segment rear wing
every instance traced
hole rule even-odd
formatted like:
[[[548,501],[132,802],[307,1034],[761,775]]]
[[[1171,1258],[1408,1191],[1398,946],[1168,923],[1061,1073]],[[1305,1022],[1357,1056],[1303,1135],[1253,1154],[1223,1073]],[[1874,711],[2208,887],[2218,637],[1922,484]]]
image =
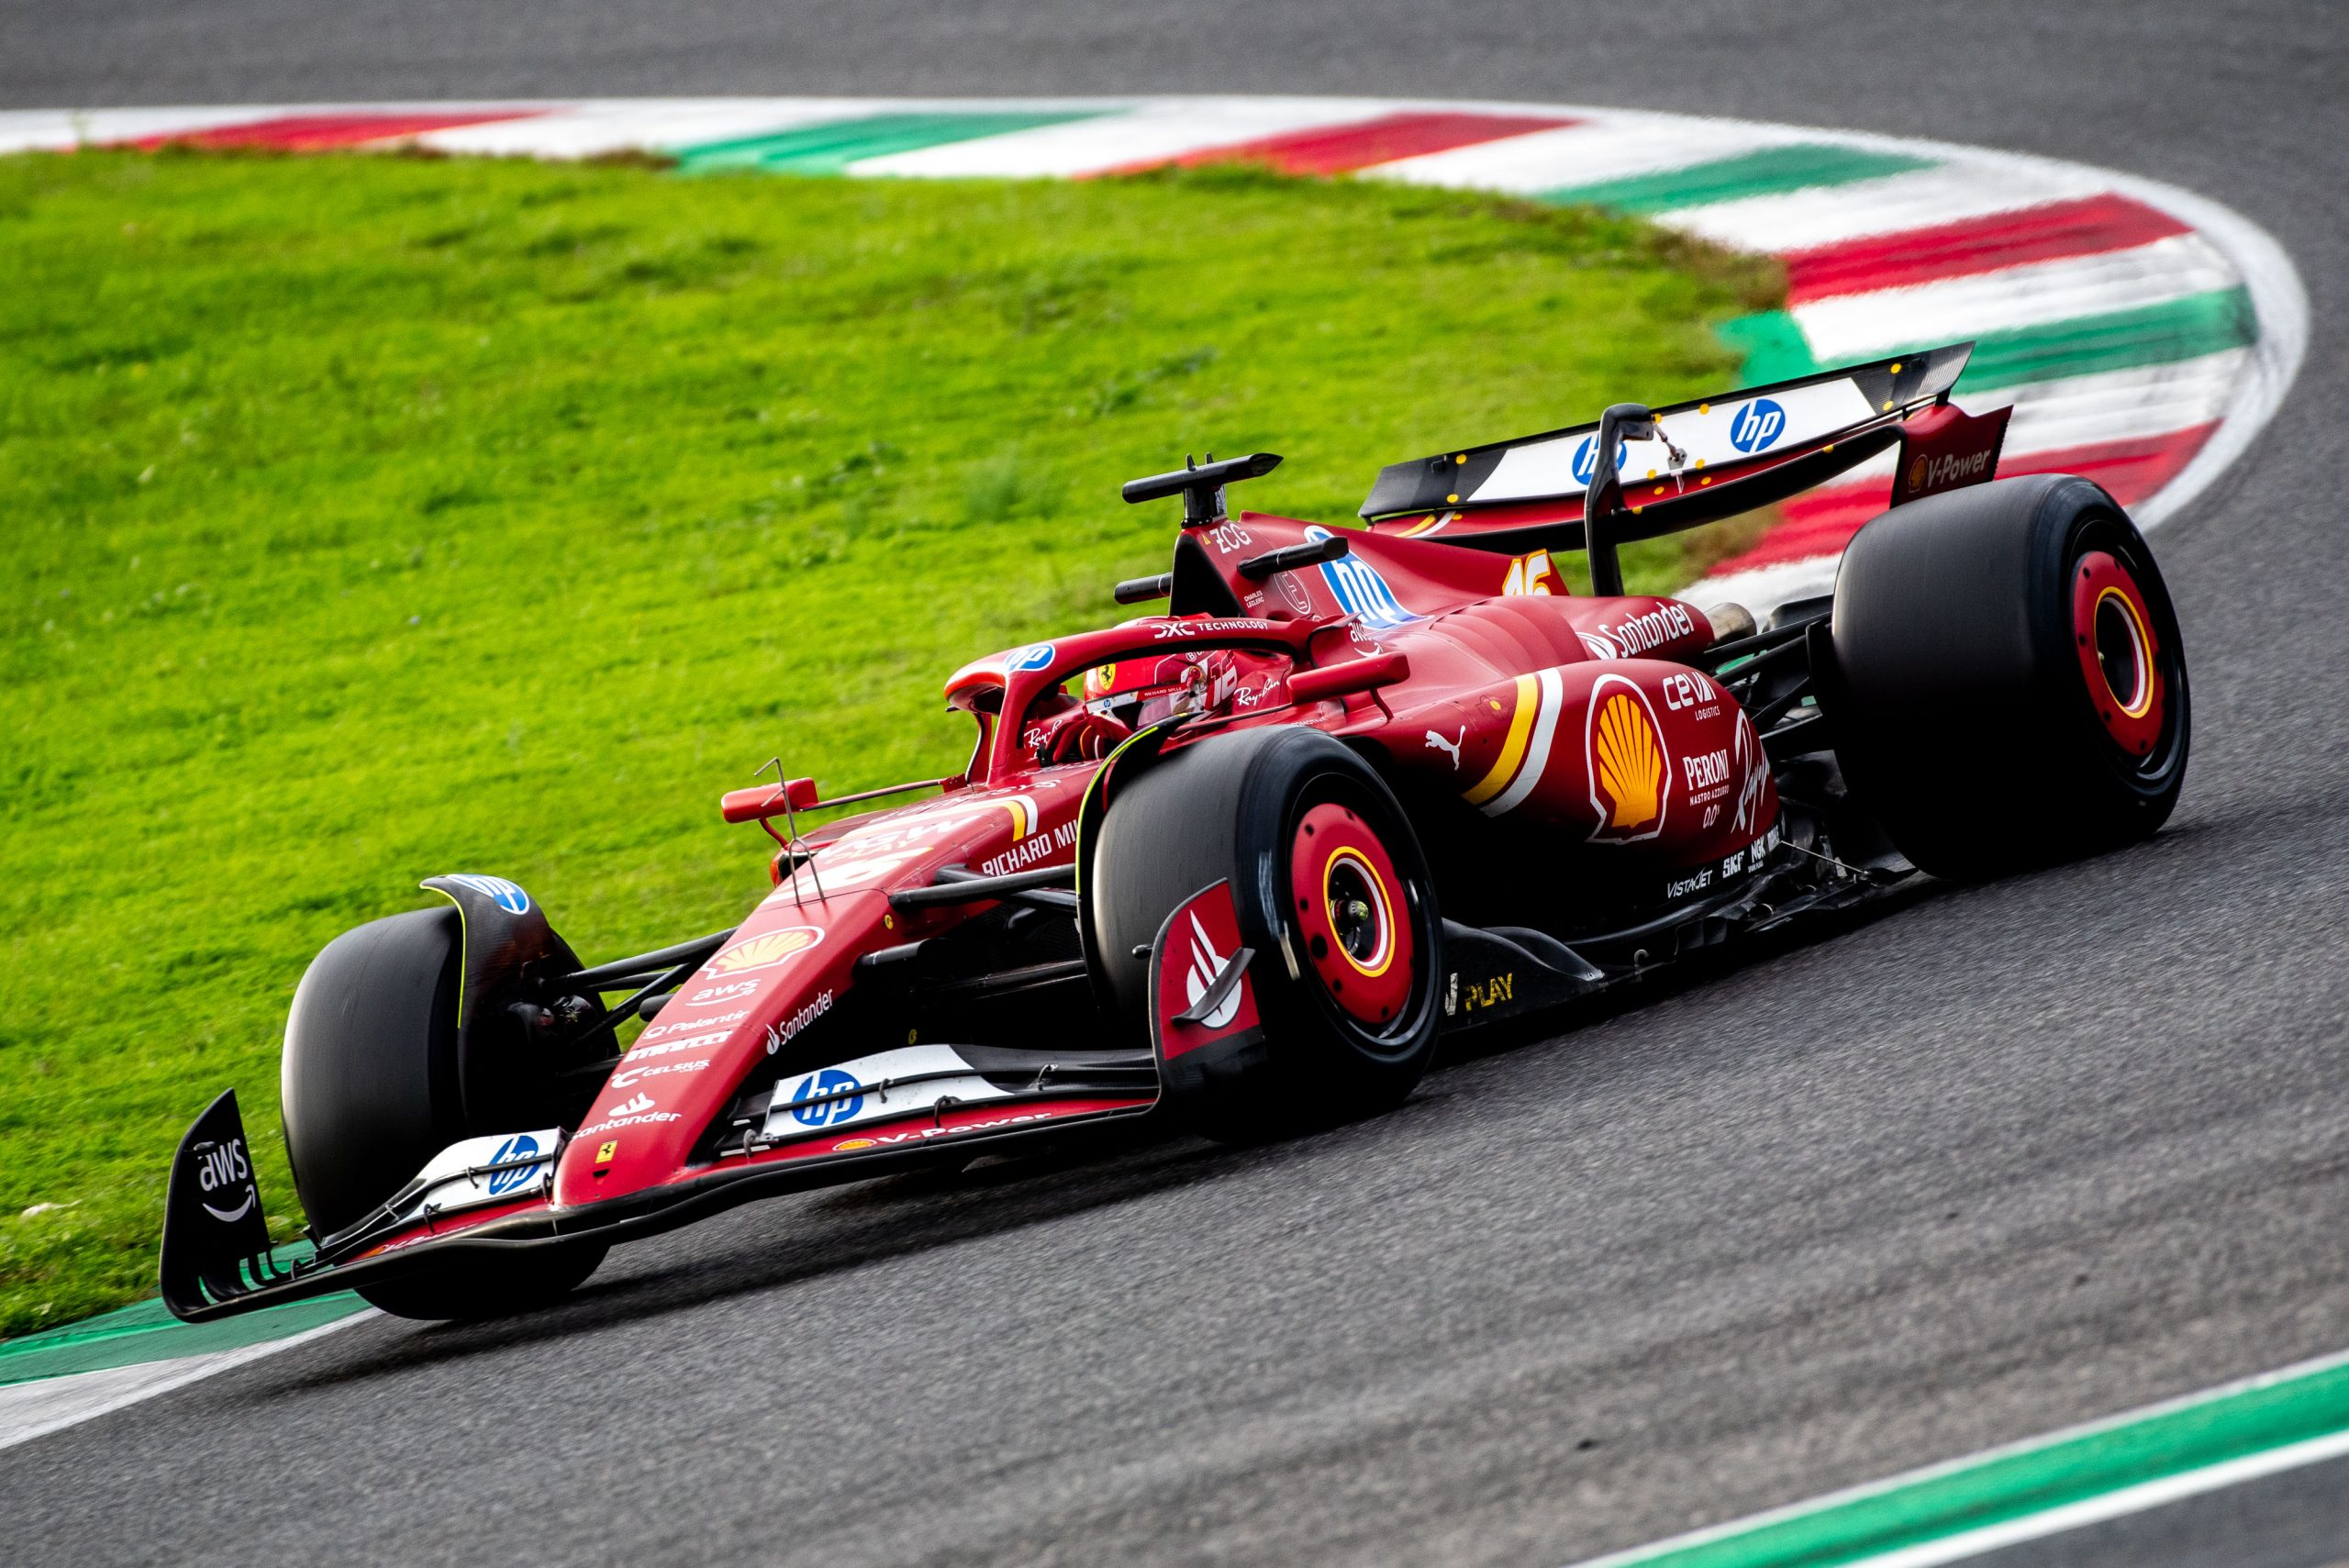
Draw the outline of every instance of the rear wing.
[[[1597,481],[1603,547],[1692,528],[1769,504],[1814,486],[1898,443],[1988,446],[1985,462],[1966,465],[1963,484],[1989,478],[2008,411],[1974,419],[1945,405],[1975,346],[1965,342],[1650,410],[1624,405],[1598,421],[1386,466],[1360,508],[1360,517],[1402,534],[1501,552],[1588,548],[1586,506]],[[1619,432],[1611,463],[1601,461],[1599,432],[1609,420]],[[1906,462],[1890,501],[1909,500],[1924,489],[1904,484]],[[1910,417],[1938,406],[1946,413],[1909,428]]]

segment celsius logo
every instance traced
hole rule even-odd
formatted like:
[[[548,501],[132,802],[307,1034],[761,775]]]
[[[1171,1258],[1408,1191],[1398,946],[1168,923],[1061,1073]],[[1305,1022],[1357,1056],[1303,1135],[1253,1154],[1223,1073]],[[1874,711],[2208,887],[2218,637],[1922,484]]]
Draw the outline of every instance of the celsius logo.
[[[1742,453],[1753,453],[1765,450],[1776,440],[1786,428],[1786,417],[1782,406],[1769,398],[1758,398],[1742,407],[1732,420],[1730,435],[1732,445]]]
[[[1322,578],[1344,612],[1370,627],[1385,630],[1421,618],[1404,608],[1380,573],[1367,562],[1349,556],[1319,564]],[[1308,541],[1320,541],[1333,537],[1329,529],[1315,526],[1305,529]]]
[[[198,1188],[207,1195],[240,1182],[246,1184],[243,1200],[232,1210],[224,1211],[208,1202],[202,1203],[206,1212],[223,1223],[242,1219],[257,1204],[258,1189],[250,1184],[250,1167],[241,1138],[213,1145],[200,1154],[197,1168]]]
[[[1054,652],[1054,645],[1051,643],[1037,643],[1019,651],[1011,656],[1007,668],[1012,672],[1030,672],[1042,669],[1051,664]]]
[[[537,1167],[538,1143],[534,1137],[525,1134],[507,1139],[493,1154],[490,1163],[493,1167],[509,1167],[491,1170],[488,1176],[487,1192],[492,1196],[501,1195],[522,1185]]]
[[[1575,450],[1571,462],[1571,471],[1575,483],[1587,486],[1595,473],[1596,436],[1584,438]],[[1628,442],[1618,441],[1615,462],[1620,472],[1628,459]]]
[[[793,1095],[792,1115],[800,1124],[817,1129],[843,1122],[854,1117],[863,1108],[863,1084],[852,1075],[837,1068],[828,1068],[803,1080]]]
[[[531,906],[528,894],[516,884],[507,879],[489,875],[467,873],[452,875],[448,879],[493,900],[500,908],[516,915],[527,913]]]

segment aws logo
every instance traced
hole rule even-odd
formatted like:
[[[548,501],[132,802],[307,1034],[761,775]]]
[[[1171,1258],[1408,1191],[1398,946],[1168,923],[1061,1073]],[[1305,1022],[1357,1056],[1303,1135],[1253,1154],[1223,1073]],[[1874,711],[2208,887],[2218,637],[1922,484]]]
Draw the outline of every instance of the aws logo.
[[[201,1205],[213,1218],[227,1223],[241,1219],[254,1208],[258,1200],[257,1187],[251,1184],[250,1164],[241,1137],[217,1143],[198,1152],[196,1167],[197,1186],[205,1195]],[[224,1210],[211,1203],[210,1195],[219,1192],[227,1200],[227,1190],[241,1184],[244,1195],[232,1209]]]
[[[1591,804],[1598,818],[1591,838],[1606,841],[1634,841],[1656,837],[1664,828],[1672,782],[1655,716],[1645,693],[1627,678],[1609,674],[1594,682],[1586,722],[1586,747]]]
[[[792,926],[776,929],[738,943],[719,952],[710,962],[711,973],[730,975],[774,966],[818,944],[824,936],[820,929],[803,926]]]

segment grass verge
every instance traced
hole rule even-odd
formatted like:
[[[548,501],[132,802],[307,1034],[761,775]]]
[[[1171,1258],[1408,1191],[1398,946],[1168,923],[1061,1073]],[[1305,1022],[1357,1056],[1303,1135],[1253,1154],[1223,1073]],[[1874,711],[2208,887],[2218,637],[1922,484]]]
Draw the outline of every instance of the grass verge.
[[[938,681],[967,656],[1117,617],[1109,584],[1163,567],[1174,514],[1118,504],[1116,484],[1200,450],[1279,450],[1288,465],[1248,491],[1254,508],[1346,519],[1380,462],[1564,423],[1624,396],[1663,402],[1728,384],[1736,368],[1708,324],[1773,302],[1774,277],[1633,221],[1419,190],[1218,172],[1076,184],[847,182],[508,162],[83,152],[0,160],[0,566],[11,589],[0,612],[0,936],[16,984],[0,1042],[0,1335],[39,1329],[149,1293],[168,1154],[184,1125],[221,1085],[239,1089],[279,1235],[299,1229],[275,1121],[277,1031],[304,962],[339,929],[421,902],[419,875],[481,869],[520,879],[589,956],[650,947],[730,921],[763,888],[763,836],[719,823],[714,798],[776,751],[838,789],[957,766],[966,738],[938,711]],[[1645,587],[1680,577],[1677,540],[1629,556]]]

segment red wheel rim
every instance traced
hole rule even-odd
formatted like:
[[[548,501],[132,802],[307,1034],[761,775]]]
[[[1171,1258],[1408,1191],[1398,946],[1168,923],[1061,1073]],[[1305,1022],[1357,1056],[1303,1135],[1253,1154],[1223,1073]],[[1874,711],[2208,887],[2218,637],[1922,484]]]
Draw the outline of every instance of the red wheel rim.
[[[2166,696],[2160,667],[2160,649],[2153,629],[2154,620],[2133,577],[2116,557],[2102,551],[2089,551],[2079,558],[2073,569],[2073,618],[2076,652],[2088,695],[2106,734],[2134,761],[2150,756],[2162,733]]]
[[[1341,804],[1326,803],[1312,806],[1299,819],[1292,840],[1291,885],[1307,962],[1337,1008],[1375,1030],[1390,1023],[1408,1006],[1416,970],[1411,914],[1403,882],[1384,845],[1357,813]]]

